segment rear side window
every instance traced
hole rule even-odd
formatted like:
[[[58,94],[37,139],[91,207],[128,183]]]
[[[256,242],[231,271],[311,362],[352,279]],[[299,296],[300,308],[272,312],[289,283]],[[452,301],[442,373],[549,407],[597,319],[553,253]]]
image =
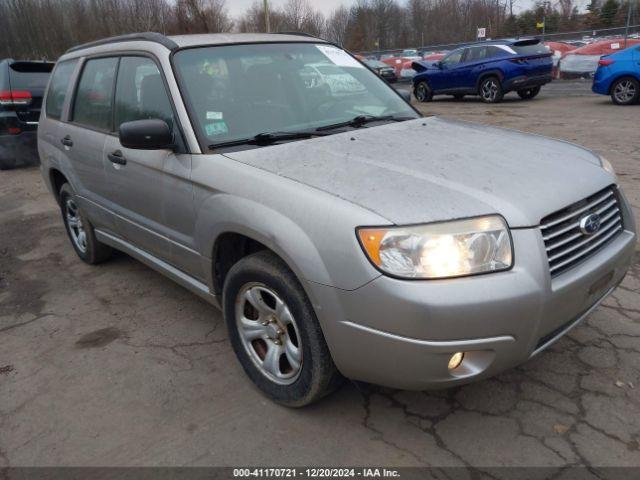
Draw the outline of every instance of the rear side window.
[[[544,44],[540,43],[520,45],[516,43],[510,46],[519,55],[530,55],[545,54],[549,53]]]
[[[498,47],[494,46],[488,46],[487,49],[487,58],[490,58],[504,56],[508,53],[506,51]]]
[[[46,114],[48,118],[60,119],[70,80],[78,60],[71,60],[65,62],[59,63],[56,67],[51,80],[46,100]]]
[[[483,60],[487,55],[487,48],[485,47],[472,47],[474,48],[470,48],[466,56],[465,61],[476,61]]]
[[[9,76],[12,90],[33,91],[40,96],[46,87],[49,77],[53,67],[53,63],[41,62],[14,62],[9,67]]]
[[[112,102],[117,58],[101,58],[87,61],[83,69],[76,93],[72,118],[73,122],[101,130],[112,131]]]
[[[166,121],[171,129],[174,124],[173,110],[160,72],[154,61],[145,57],[123,57],[120,62],[116,90],[115,115],[115,126],[117,130],[122,123],[131,121],[147,119],[160,119]]]

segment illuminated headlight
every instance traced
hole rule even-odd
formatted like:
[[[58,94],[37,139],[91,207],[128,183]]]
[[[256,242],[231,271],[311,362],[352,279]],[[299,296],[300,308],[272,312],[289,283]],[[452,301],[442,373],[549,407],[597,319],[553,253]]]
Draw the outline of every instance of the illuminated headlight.
[[[611,163],[606,159],[602,157],[600,157],[601,164],[602,168],[613,176],[616,177],[616,173]]]
[[[371,262],[385,273],[396,277],[432,279],[472,275],[509,269],[512,265],[513,260],[511,239],[507,225],[502,217],[496,215],[455,221],[404,227],[358,228],[357,233],[362,246]]]

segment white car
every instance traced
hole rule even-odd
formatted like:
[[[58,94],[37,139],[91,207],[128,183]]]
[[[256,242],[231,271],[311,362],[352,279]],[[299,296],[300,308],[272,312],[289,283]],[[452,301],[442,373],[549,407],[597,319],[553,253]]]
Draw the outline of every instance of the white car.
[[[305,66],[316,75],[317,86],[324,84],[327,85],[333,94],[351,94],[360,91],[364,91],[365,87],[351,75],[345,74],[343,70],[330,63],[320,63],[316,64],[308,64]]]

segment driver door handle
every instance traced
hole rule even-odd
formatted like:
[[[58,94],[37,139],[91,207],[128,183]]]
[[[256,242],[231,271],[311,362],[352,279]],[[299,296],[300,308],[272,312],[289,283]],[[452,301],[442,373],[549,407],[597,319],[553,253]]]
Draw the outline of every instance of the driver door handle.
[[[60,140],[62,144],[63,145],[67,147],[72,147],[73,145],[73,141],[72,141],[70,136],[68,135],[65,136],[65,137]]]
[[[108,153],[108,158],[112,163],[120,165],[126,165],[127,162],[125,158],[120,150],[115,150],[115,151],[109,154]]]

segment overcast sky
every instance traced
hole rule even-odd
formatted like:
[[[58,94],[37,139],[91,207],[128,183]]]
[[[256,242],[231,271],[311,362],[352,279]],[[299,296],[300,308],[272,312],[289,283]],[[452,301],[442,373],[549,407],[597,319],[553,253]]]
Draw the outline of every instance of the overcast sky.
[[[321,11],[325,14],[327,14],[334,10],[342,4],[349,5],[354,2],[352,0],[310,0],[310,4],[315,8]],[[226,5],[229,12],[232,16],[236,17],[243,12],[254,3],[254,0],[226,0]],[[269,0],[270,5],[280,7],[284,4],[286,0]],[[261,4],[263,0],[259,0]]]

